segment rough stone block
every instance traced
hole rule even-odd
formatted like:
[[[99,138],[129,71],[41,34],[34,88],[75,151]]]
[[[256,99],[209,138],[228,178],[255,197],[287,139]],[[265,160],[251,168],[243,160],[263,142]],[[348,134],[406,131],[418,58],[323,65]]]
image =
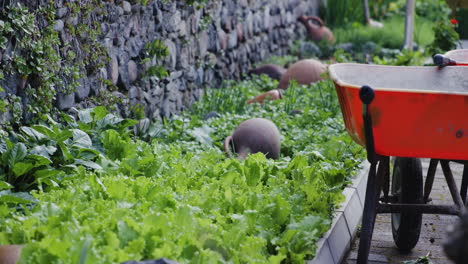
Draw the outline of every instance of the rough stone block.
[[[132,8],[131,4],[127,1],[123,1],[122,3],[122,7],[124,12],[124,14],[130,14],[132,12]]]
[[[57,100],[57,108],[60,110],[67,110],[74,106],[75,102],[75,97],[74,93],[68,94],[58,93]]]
[[[60,19],[55,21],[54,30],[57,31],[62,31],[64,28],[64,24],[63,20]]]
[[[79,102],[85,99],[89,96],[90,92],[90,86],[87,78],[83,78],[79,80],[80,85],[76,88],[75,97],[75,101],[78,102]]]
[[[134,60],[129,60],[127,67],[128,72],[128,76],[129,80],[131,83],[137,80],[138,76],[138,67]]]
[[[60,19],[66,16],[68,12],[68,8],[66,7],[61,7],[63,8],[58,8],[56,11],[56,15],[55,13],[56,18]]]
[[[237,47],[238,41],[238,36],[236,31],[233,31],[229,33],[228,38],[228,49],[235,49],[233,48]]]
[[[116,85],[118,81],[119,73],[119,67],[117,58],[115,54],[112,54],[110,57],[111,59],[107,69],[107,75],[109,79],[112,83],[114,85]]]

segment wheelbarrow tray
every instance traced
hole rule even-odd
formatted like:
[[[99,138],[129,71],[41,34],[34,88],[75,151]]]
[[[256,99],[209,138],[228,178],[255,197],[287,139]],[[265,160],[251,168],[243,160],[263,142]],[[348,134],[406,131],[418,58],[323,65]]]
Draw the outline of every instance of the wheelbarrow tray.
[[[372,124],[375,153],[386,156],[419,157],[459,160],[468,160],[468,67],[433,67],[389,66],[345,63],[331,65],[329,69],[330,75],[334,82],[339,100],[346,128],[350,136],[359,144],[365,146],[365,136],[363,118],[363,105],[359,96],[359,89],[366,84],[375,90],[375,97],[369,107]]]
[[[456,50],[451,50],[444,54],[444,56],[449,58],[459,63],[468,63],[468,49],[460,49]]]

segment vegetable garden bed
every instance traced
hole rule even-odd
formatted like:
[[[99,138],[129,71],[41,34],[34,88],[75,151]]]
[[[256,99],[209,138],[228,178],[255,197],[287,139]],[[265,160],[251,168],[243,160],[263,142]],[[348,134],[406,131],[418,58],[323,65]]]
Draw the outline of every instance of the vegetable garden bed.
[[[77,118],[65,117],[66,126],[50,121],[40,126],[22,128],[18,134],[12,133],[2,139],[2,168],[0,200],[0,244],[24,244],[20,263],[117,263],[129,260],[155,259],[164,257],[183,263],[301,263],[314,257],[317,239],[330,227],[334,209],[343,198],[342,190],[358,170],[365,152],[346,135],[333,85],[330,81],[324,81],[309,87],[293,85],[284,94],[284,99],[260,104],[246,105],[245,100],[258,93],[276,86],[271,80],[261,77],[207,92],[203,101],[194,106],[193,110],[163,123],[156,123],[138,131],[138,138],[127,128],[135,122],[114,117],[102,108],[81,111]],[[254,117],[263,117],[271,120],[279,127],[282,137],[281,159],[268,161],[262,153],[251,155],[244,161],[226,158],[222,150],[222,141],[242,121]],[[220,117],[203,120],[203,116],[214,109]],[[29,164],[26,171],[14,170],[17,163]],[[37,158],[39,151],[44,151],[45,161]],[[33,197],[27,195],[30,189]]]

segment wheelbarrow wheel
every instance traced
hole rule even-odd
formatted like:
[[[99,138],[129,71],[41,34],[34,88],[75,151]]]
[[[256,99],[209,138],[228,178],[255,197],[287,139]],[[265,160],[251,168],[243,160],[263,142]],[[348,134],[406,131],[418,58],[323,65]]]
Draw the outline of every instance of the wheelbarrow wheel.
[[[416,158],[409,158],[397,157],[395,160],[392,177],[391,192],[393,196],[397,198],[397,203],[408,204],[418,204],[423,202],[423,181],[421,161]],[[414,248],[419,239],[422,221],[422,213],[406,211],[408,212],[394,213],[391,216],[392,230],[394,241],[397,247],[402,250],[410,250]]]

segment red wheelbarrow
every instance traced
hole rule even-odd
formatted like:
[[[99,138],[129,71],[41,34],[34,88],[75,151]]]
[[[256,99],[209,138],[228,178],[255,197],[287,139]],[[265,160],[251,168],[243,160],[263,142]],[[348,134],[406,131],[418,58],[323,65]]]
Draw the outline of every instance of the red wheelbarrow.
[[[366,147],[368,160],[371,164],[368,177],[357,264],[367,263],[375,220],[377,213],[391,213],[391,224],[394,241],[398,248],[409,251],[418,243],[422,221],[422,213],[460,215],[464,210],[468,184],[468,115],[468,67],[423,67],[389,66],[361,64],[336,64],[329,67],[330,75],[334,82],[338,96],[347,132],[357,143]],[[440,163],[454,201],[454,205],[440,205],[428,204],[437,167]],[[458,191],[449,164],[452,160],[465,164],[461,187]],[[431,158],[425,182],[424,182],[420,158]],[[395,157],[392,174],[390,168],[390,156]]]

